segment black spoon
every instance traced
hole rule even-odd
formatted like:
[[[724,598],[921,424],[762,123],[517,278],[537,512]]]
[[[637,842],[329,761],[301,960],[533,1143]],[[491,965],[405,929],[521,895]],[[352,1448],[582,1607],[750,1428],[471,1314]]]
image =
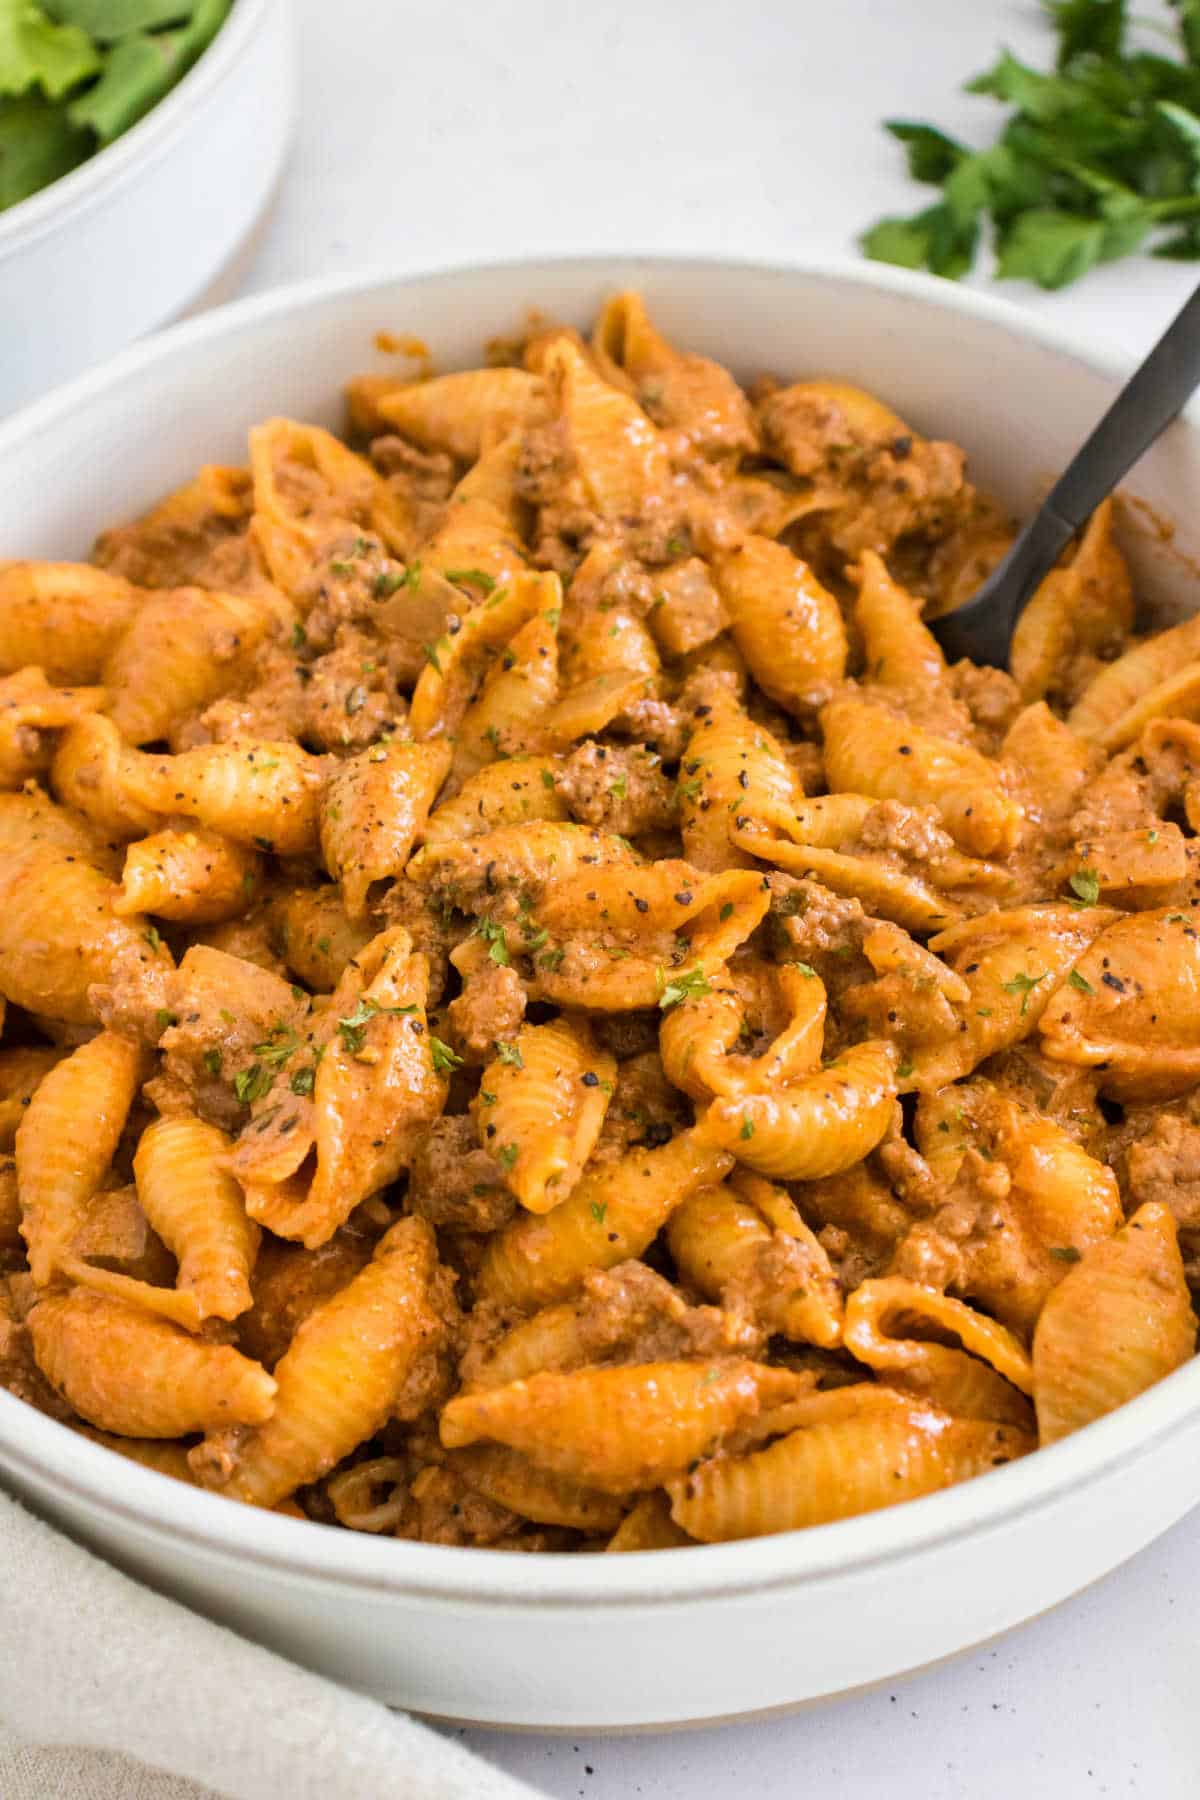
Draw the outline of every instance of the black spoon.
[[[1006,668],[1012,635],[1022,609],[1072,537],[1177,414],[1200,382],[1200,287],[1191,296],[1079,450],[1045,502],[1020,533],[1007,554],[969,602],[928,622],[947,657]]]

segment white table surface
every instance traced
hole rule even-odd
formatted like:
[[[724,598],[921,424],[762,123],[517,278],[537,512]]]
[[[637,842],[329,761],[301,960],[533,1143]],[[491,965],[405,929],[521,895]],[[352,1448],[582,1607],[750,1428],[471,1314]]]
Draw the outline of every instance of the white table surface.
[[[882,211],[913,210],[929,194],[906,181],[898,149],[876,127],[883,115],[933,118],[963,136],[986,133],[995,105],[955,91],[1003,43],[1035,58],[1047,40],[1033,0],[688,0],[583,6],[568,0],[296,0],[301,62],[300,129],[278,202],[242,283],[248,289],[369,264],[403,268],[576,249],[732,250],[770,255],[851,251],[855,233]],[[996,1800],[1052,1792],[1058,1800],[1129,1794],[1172,1800],[1200,1789],[1195,1678],[1199,1649],[1200,1515],[1194,1516],[1104,1584],[1000,1642],[935,1671],[782,1720],[687,1733],[592,1739],[463,1733],[483,1753],[554,1797],[744,1800],[744,1796],[832,1795],[844,1800]],[[1142,258],[1105,268],[1065,295],[1045,295],[1018,283],[999,289],[1015,302],[1078,324],[1080,334],[1146,348],[1194,284],[1200,269]]]

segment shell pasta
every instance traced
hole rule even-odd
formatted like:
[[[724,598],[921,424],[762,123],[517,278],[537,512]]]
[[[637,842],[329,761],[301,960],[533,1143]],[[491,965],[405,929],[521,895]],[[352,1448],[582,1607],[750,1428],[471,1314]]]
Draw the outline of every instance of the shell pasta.
[[[970,481],[960,449],[922,436],[873,394],[805,372],[730,371],[668,339],[639,294],[607,300],[591,334],[535,315],[477,368],[351,378],[344,435],[281,415],[250,430],[241,467],[210,465],[144,515],[105,528],[89,562],[0,560],[0,1383],[109,1451],[199,1489],[316,1524],[445,1546],[630,1555],[801,1529],[919,1499],[1084,1430],[1195,1355],[1200,1258],[1200,624],[1147,633],[1108,501],[1029,603],[1006,671],[947,663],[928,621],[961,602],[1016,528]]]

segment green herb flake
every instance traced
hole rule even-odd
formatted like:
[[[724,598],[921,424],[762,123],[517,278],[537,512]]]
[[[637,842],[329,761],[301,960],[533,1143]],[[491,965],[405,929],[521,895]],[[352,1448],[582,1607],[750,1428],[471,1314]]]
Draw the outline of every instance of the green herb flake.
[[[350,1054],[357,1054],[363,1047],[367,1024],[377,1015],[411,1015],[420,1011],[416,1004],[391,1007],[385,1007],[370,999],[360,998],[351,1013],[337,1021],[337,1028],[345,1048]]]
[[[912,1062],[907,1059],[899,1064],[896,1071],[897,1077],[902,1080],[908,1079],[914,1072],[914,1066]]]
[[[310,1066],[298,1070],[291,1076],[289,1084],[291,1091],[298,1096],[304,1097],[312,1094],[314,1089],[316,1072],[315,1067]]]
[[[1023,996],[1020,1011],[1020,1017],[1026,1017],[1030,995],[1047,977],[1046,973],[1033,977],[1021,971],[1001,984],[1003,991],[1012,995],[1019,994]]]
[[[509,966],[511,962],[504,927],[489,919],[480,919],[475,928],[475,933],[488,944],[488,957],[494,963],[501,966]]]
[[[710,993],[711,988],[702,968],[698,966],[689,971],[676,974],[668,981],[661,966],[656,973],[661,992],[658,1005],[664,1011],[688,999],[700,998]]]
[[[523,1057],[519,1044],[514,1042],[497,1041],[497,1057],[500,1062],[511,1065],[519,1069],[524,1069]]]
[[[1067,978],[1069,986],[1086,995],[1093,996],[1095,989],[1077,969],[1072,969]]]
[[[1100,895],[1100,882],[1097,872],[1093,869],[1085,866],[1071,875],[1069,879],[1069,885],[1079,902],[1084,906],[1092,906],[1098,902]]]
[[[602,1225],[605,1220],[607,1212],[607,1203],[603,1202],[599,1203],[594,1201],[589,1204],[589,1209],[592,1219],[598,1224]]]
[[[1050,1256],[1061,1262],[1072,1264],[1080,1261],[1082,1254],[1075,1246],[1052,1246],[1049,1250]]]
[[[178,1015],[166,1008],[158,1008],[155,1013],[155,1020],[158,1031],[161,1033],[178,1024]]]
[[[256,1062],[234,1075],[233,1086],[238,1101],[244,1104],[250,1104],[267,1093],[272,1085],[275,1073],[258,1062]]]
[[[292,625],[291,636],[291,644],[294,649],[301,649],[307,642],[307,633],[303,624],[297,621]]]
[[[549,791],[554,791],[556,787],[556,782],[554,773],[548,769],[541,770],[541,780],[543,787]]]
[[[445,579],[459,586],[473,586],[479,588],[485,598],[493,593],[496,586],[495,580],[484,571],[476,569],[444,570]]]
[[[747,1116],[743,1116],[739,1137],[743,1141],[749,1141],[754,1135],[755,1128],[752,1120]]]
[[[519,1146],[515,1143],[502,1146],[496,1151],[496,1158],[506,1170],[512,1170],[519,1156]]]
[[[203,1052],[202,1061],[207,1072],[215,1078],[220,1078],[222,1067],[222,1052],[216,1048],[208,1048]]]
[[[462,1066],[463,1058],[441,1039],[431,1034],[429,1041],[434,1072],[439,1074],[452,1072],[456,1068]]]
[[[277,1027],[268,1040],[252,1046],[252,1053],[257,1060],[270,1068],[278,1068],[283,1066],[299,1046],[300,1040],[295,1031]]]
[[[623,774],[611,783],[608,789],[608,794],[613,798],[619,800],[625,799],[627,795],[627,778]]]
[[[155,927],[151,925],[144,931],[143,936],[145,940],[152,950],[156,952],[161,948],[162,942],[161,936]]]

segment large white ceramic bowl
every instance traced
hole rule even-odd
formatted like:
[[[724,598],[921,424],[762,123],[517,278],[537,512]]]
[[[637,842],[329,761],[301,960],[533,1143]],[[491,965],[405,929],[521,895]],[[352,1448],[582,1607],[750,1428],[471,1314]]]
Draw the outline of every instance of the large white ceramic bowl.
[[[741,1714],[847,1690],[951,1654],[1062,1600],[1140,1549],[1200,1499],[1200,1362],[1193,1363],[1117,1413],[1050,1449],[938,1495],[850,1521],[757,1541],[642,1555],[539,1557],[418,1545],[320,1528],[195,1491],[114,1456],[0,1392],[0,1475],[30,1505],[135,1574],[256,1638],[385,1700],[457,1718],[538,1726],[625,1726]],[[143,344],[0,428],[0,555],[83,555],[98,527],[138,511],[205,461],[238,459],[251,422],[279,411],[337,424],[341,381],[376,360],[371,338],[381,326],[422,336],[445,368],[477,357],[484,339],[517,325],[529,304],[582,324],[617,285],[638,284],[666,332],[750,375],[761,370],[832,373],[880,390],[915,425],[967,445],[978,480],[1022,511],[1075,447],[1128,370],[1002,303],[879,266],[789,268],[635,256],[546,262],[309,286],[243,302]],[[1194,408],[1143,461],[1130,486],[1179,527],[1178,550],[1195,550],[1200,480],[1200,415]],[[1176,611],[1192,608],[1197,590],[1171,548],[1152,532],[1132,544],[1142,595]]]
[[[270,198],[280,172],[292,116],[294,76],[289,0],[237,0],[215,39],[176,88],[116,142],[37,194],[0,214],[0,416],[33,398],[178,314],[209,285],[242,244]]]

